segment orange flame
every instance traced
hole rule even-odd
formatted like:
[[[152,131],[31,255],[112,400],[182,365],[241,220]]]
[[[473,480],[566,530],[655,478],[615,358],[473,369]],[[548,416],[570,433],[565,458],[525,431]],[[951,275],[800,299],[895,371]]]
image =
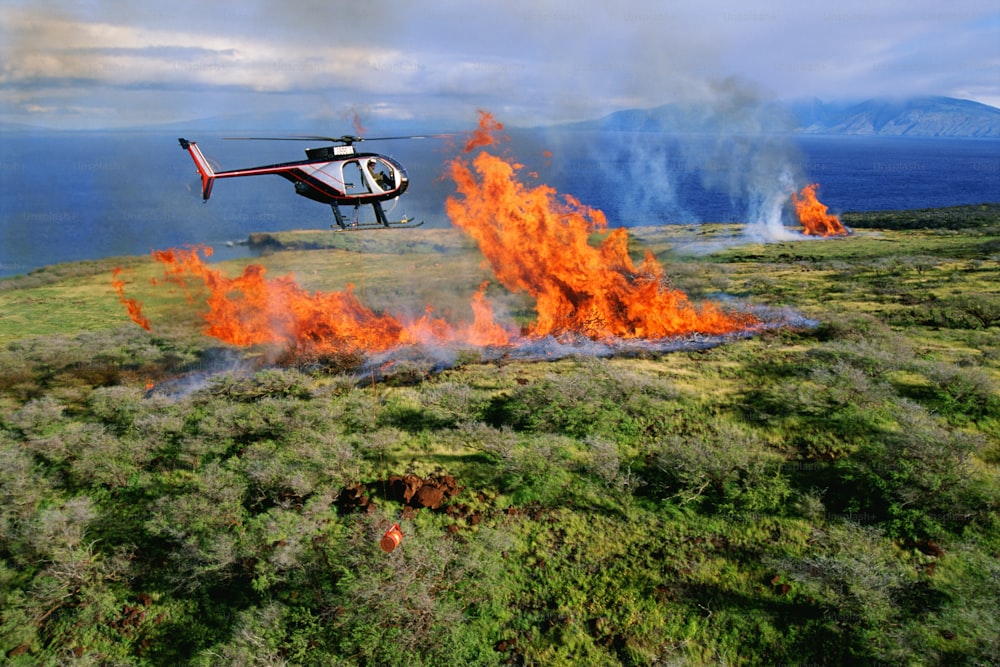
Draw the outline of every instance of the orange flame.
[[[473,296],[471,303],[474,316],[474,321],[460,338],[471,344],[482,347],[497,346],[505,346],[510,344],[513,336],[511,331],[496,323],[492,306],[485,296],[485,290],[488,284],[484,282]]]
[[[827,213],[828,207],[820,202],[815,195],[819,184],[809,184],[804,187],[799,195],[793,193],[792,197],[797,216],[803,227],[803,234],[826,237],[835,236],[844,236],[849,233],[836,215]]]
[[[125,297],[125,282],[119,277],[124,270],[120,267],[115,267],[112,272],[112,287],[118,296],[120,302],[124,305],[131,320],[146,330],[151,330],[150,321],[142,313],[142,305],[137,300]]]
[[[381,351],[411,341],[401,324],[390,316],[379,315],[362,305],[354,295],[350,286],[345,291],[328,293],[304,291],[290,276],[268,279],[265,268],[259,265],[248,265],[240,276],[230,278],[204,264],[198,253],[211,254],[202,248],[154,252],[154,258],[166,265],[167,280],[189,288],[186,278],[198,278],[208,290],[205,333],[233,345],[280,344],[309,353],[352,352],[360,350]]]
[[[692,333],[723,334],[741,330],[752,322],[747,317],[727,314],[713,304],[693,305],[683,292],[665,287],[664,271],[649,251],[637,269],[628,253],[628,234],[623,228],[606,233],[607,220],[601,211],[586,206],[570,196],[557,199],[555,190],[545,184],[529,189],[515,178],[518,167],[488,153],[480,152],[470,164],[458,157],[449,164],[449,174],[456,181],[459,197],[450,197],[445,204],[451,222],[475,239],[499,281],[511,291],[528,293],[536,299],[537,320],[529,329],[529,335],[539,336],[578,333],[596,340],[615,338],[661,338]],[[607,234],[599,246],[590,245],[590,237],[596,233]]]
[[[503,124],[495,120],[493,114],[480,109],[479,114],[479,124],[476,130],[469,135],[463,149],[463,153],[469,153],[477,148],[495,145],[499,140],[499,134],[504,128]]]
[[[188,278],[196,278],[207,291],[204,333],[228,343],[241,346],[268,344],[282,345],[299,354],[315,354],[378,352],[416,343],[466,343],[482,346],[507,344],[511,335],[492,320],[492,309],[483,294],[485,283],[473,297],[474,323],[461,327],[454,327],[443,320],[432,317],[430,311],[414,321],[406,322],[391,315],[376,313],[362,304],[354,294],[352,285],[339,292],[309,292],[300,287],[291,276],[267,278],[265,268],[257,264],[246,266],[240,276],[230,278],[205,264],[200,255],[211,255],[211,248],[196,247],[153,252],[154,259],[166,265],[165,279],[192,291]]]

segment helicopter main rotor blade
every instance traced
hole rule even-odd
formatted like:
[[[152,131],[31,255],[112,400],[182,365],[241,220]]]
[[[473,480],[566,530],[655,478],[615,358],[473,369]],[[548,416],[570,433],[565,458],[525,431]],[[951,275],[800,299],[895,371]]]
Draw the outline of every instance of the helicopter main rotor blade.
[[[272,141],[319,141],[350,144],[351,143],[366,141],[377,141],[443,138],[457,136],[454,134],[428,134],[424,135],[413,135],[386,137],[362,137],[350,135],[344,135],[340,137],[316,136],[308,135],[281,137],[225,137],[226,140],[249,140]]]
[[[404,136],[382,137],[369,137],[371,138],[357,137],[353,139],[356,141],[375,141],[398,140],[424,139],[435,138],[444,138],[456,136],[454,133],[445,133],[443,134],[408,135]]]
[[[339,138],[320,136],[292,136],[290,137],[224,137],[225,140],[245,140],[268,141],[329,141],[333,142],[342,141],[343,137]]]

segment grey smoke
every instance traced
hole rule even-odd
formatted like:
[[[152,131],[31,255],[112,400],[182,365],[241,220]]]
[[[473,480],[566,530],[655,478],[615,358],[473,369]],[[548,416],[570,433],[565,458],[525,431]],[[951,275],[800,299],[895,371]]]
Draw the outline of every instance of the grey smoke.
[[[626,225],[715,222],[724,220],[700,220],[684,205],[683,182],[696,179],[705,190],[728,197],[737,220],[744,225],[740,241],[774,241],[804,237],[791,227],[791,195],[805,185],[803,153],[793,140],[794,119],[764,91],[744,79],[730,78],[709,83],[696,94],[677,102],[606,123],[588,158],[619,193],[621,219],[609,222]]]
[[[795,127],[794,119],[755,86],[739,78],[729,78],[709,85],[707,98],[697,103],[686,115],[688,126],[681,134],[689,138],[681,141],[681,149],[688,167],[697,170],[705,188],[725,192],[734,200],[747,201],[745,234],[756,240],[779,240],[792,237],[793,233],[785,228],[783,217],[789,198],[803,178],[799,168],[803,161],[801,152],[791,139],[790,133]]]

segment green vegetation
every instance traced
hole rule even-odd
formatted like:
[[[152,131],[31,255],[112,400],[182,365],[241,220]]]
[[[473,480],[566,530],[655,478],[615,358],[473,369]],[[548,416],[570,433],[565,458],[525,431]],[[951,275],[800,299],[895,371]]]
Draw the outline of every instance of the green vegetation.
[[[264,350],[227,350],[198,334],[197,307],[167,285],[149,286],[160,267],[144,259],[60,267],[0,282],[0,651],[10,665],[258,665],[476,664],[613,665],[1000,664],[1000,317],[1000,214],[967,226],[965,209],[936,211],[911,231],[862,228],[846,239],[733,246],[705,256],[678,253],[687,242],[731,238],[731,227],[638,229],[634,237],[664,261],[671,283],[700,299],[723,293],[765,306],[792,309],[814,322],[703,351],[535,362],[465,362],[435,373],[415,357],[375,376],[262,363]],[[292,271],[308,289],[342,289],[349,281],[373,308],[444,302],[457,313],[488,272],[455,231],[421,230],[336,236],[335,249],[274,252],[261,260],[275,276]],[[452,476],[459,488],[439,505],[400,497],[393,475],[420,481]],[[130,324],[110,285],[112,267],[125,266],[130,295],[142,299],[154,331]],[[385,554],[378,539],[396,521],[405,535],[399,548]],[[523,299],[496,291],[511,314],[525,311]]]
[[[986,203],[986,204],[958,206],[934,209],[918,209],[898,211],[850,212],[843,215],[843,222],[853,228],[872,228],[898,230],[927,229],[956,229],[963,230],[981,228],[987,229],[991,228],[995,229],[1000,212],[1000,203]]]

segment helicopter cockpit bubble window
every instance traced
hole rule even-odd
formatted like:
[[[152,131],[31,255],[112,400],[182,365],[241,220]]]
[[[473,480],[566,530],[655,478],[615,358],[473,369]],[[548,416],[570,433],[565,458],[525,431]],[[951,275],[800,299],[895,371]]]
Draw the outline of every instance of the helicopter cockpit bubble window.
[[[366,160],[366,166],[367,172],[370,177],[370,187],[375,191],[388,191],[392,189],[396,186],[394,171],[388,163],[375,157],[371,157]]]

